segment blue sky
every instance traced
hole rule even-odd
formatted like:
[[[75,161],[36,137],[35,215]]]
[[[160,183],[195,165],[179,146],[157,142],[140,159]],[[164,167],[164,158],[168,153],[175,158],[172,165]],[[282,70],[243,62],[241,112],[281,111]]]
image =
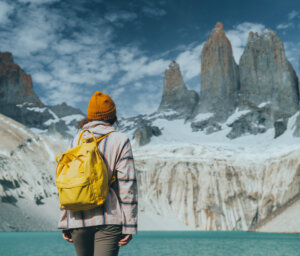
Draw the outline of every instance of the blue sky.
[[[45,104],[54,104],[65,102],[81,109],[85,113],[90,96],[97,90],[110,94],[116,103],[119,116],[130,116],[143,113],[150,113],[156,110],[160,102],[163,85],[163,75],[171,60],[179,62],[187,87],[200,92],[200,75],[201,49],[209,33],[218,21],[223,22],[226,33],[232,44],[235,60],[238,62],[247,41],[249,31],[261,32],[266,28],[272,28],[283,39],[287,56],[298,73],[298,58],[300,54],[300,2],[295,0],[277,1],[278,0],[244,1],[230,0],[226,1],[168,0],[147,1],[143,0],[79,0],[0,0],[0,51],[9,51],[13,53],[15,61],[28,73],[32,75],[35,91]]]

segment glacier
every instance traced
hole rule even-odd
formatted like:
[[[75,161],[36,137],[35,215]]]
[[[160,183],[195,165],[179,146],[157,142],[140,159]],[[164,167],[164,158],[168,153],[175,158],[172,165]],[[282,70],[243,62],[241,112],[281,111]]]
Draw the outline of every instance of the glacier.
[[[153,123],[162,130],[162,136],[153,138],[149,145],[134,149],[136,164],[138,170],[140,201],[139,205],[142,218],[140,222],[142,227],[148,230],[176,229],[176,224],[178,230],[248,230],[270,232],[300,232],[300,221],[296,215],[300,205],[300,140],[292,135],[295,128],[295,124],[299,111],[289,119],[287,130],[282,136],[274,139],[275,129],[269,129],[266,133],[257,135],[248,135],[232,140],[228,139],[226,135],[230,130],[225,126],[241,115],[243,111],[237,111],[224,123],[221,131],[209,135],[199,132],[195,133],[183,120],[168,121],[164,119],[158,119]],[[175,223],[172,227],[164,223]],[[291,216],[287,221],[286,216]]]

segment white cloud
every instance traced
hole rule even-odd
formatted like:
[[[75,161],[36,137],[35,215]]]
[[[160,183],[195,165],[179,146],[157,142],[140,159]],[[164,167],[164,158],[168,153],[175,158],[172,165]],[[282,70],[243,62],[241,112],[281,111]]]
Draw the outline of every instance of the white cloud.
[[[33,81],[34,84],[36,82],[42,84],[50,83],[52,79],[52,76],[50,74],[43,71],[35,73],[34,73],[33,77],[32,75]]]
[[[0,1],[0,25],[2,24],[6,24],[9,20],[9,16],[11,15],[14,10],[14,7],[13,6],[8,4],[8,3],[4,1]]]
[[[140,94],[136,97],[134,102],[132,102],[132,109],[131,113],[128,113],[124,112],[124,116],[129,116],[136,115],[141,113],[146,114],[150,114],[157,110],[158,107],[160,102],[161,97],[161,93],[147,93],[143,94]],[[156,86],[149,84],[145,85],[146,88],[151,88],[156,87]]]
[[[52,83],[56,83],[58,85],[52,87],[51,89],[47,91],[46,97],[42,97],[42,101],[49,105],[58,104],[65,102],[69,105],[76,107],[78,107],[78,104],[82,102],[88,102],[89,99],[91,95],[90,96],[88,91],[81,90],[81,88],[77,87],[70,83],[61,83],[61,81],[52,81]]]
[[[130,57],[130,53],[125,57],[130,59],[130,61],[124,62],[122,61],[122,57],[120,58],[121,62],[120,69],[126,72],[124,76],[120,79],[120,84],[122,85],[130,83],[136,81],[140,79],[149,77],[154,76],[162,76],[165,69],[166,69],[170,62],[170,60],[159,59],[153,60],[149,59],[148,57],[136,55]]]
[[[149,16],[163,16],[167,14],[165,10],[163,9],[156,8],[152,7],[145,7],[143,8],[142,9],[143,13],[144,13]]]
[[[300,42],[294,43],[296,42],[284,42],[285,53],[287,58],[291,63],[294,68],[295,66],[295,70],[300,76],[299,71],[299,65],[300,49]]]
[[[294,10],[292,11],[288,14],[288,19],[291,20],[297,17],[299,17],[299,12]]]
[[[0,43],[0,50],[12,52],[15,60],[26,72],[32,75],[34,84],[36,83],[43,88],[44,101],[49,104],[55,104],[66,100],[63,98],[67,95],[72,105],[81,101],[86,91],[90,91],[85,89],[110,80],[119,69],[114,55],[109,53],[107,49],[115,47],[111,44],[112,33],[112,29],[106,25],[101,18],[97,18],[97,23],[93,23],[88,20],[83,20],[78,17],[74,19],[76,13],[69,9],[63,13],[57,9],[50,9],[43,5],[28,5],[24,6],[16,4],[10,9],[15,9],[14,20],[18,25],[9,27],[5,30],[1,32]],[[69,36],[65,36],[64,30],[67,30]]]
[[[14,27],[10,27],[6,30],[2,32],[2,35],[0,39],[0,43],[1,47],[12,52],[15,56],[26,58],[32,54],[48,49],[53,42],[57,39],[56,31],[61,27],[60,20],[56,20],[56,15],[49,13],[46,9],[42,8],[31,7],[25,8],[18,8],[15,5],[16,12],[14,18],[14,20],[18,21],[19,25]]]
[[[177,56],[176,61],[180,66],[180,67],[184,80],[187,81],[195,77],[196,76],[200,75],[200,74],[201,52],[204,44],[203,42],[195,47],[187,50],[181,53]]]
[[[133,85],[133,86],[135,90],[139,90],[143,88],[143,84],[140,82],[135,82]]]
[[[137,14],[132,12],[124,11],[116,11],[114,12],[110,12],[106,14],[105,15],[105,19],[112,23],[116,24],[115,25],[121,26],[124,24],[121,22],[126,22],[131,21],[137,18]]]
[[[67,39],[63,39],[58,42],[57,41],[53,47],[59,54],[73,54],[79,52],[83,49],[83,46],[77,42],[73,40]]]
[[[124,93],[125,89],[124,87],[120,87],[114,90],[113,91],[111,94],[112,99],[116,99],[120,97],[119,96],[123,93]]]
[[[258,34],[262,33],[265,28],[264,24],[254,23],[245,22],[236,26],[232,29],[226,32],[226,34],[231,43],[232,47],[233,53],[236,63],[239,63],[240,58],[243,52],[248,40],[249,33],[250,31],[260,33]]]
[[[44,4],[52,3],[60,1],[61,0],[17,0],[21,3],[26,3],[35,4],[39,5]]]
[[[282,23],[276,26],[278,27],[275,28],[280,29],[286,29],[290,27],[293,27],[295,25],[292,23]]]

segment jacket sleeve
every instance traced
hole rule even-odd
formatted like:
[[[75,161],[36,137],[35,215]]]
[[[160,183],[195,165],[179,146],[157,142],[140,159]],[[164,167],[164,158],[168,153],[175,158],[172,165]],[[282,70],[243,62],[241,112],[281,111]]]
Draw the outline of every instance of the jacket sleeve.
[[[122,147],[119,159],[116,165],[116,171],[117,177],[119,198],[123,216],[122,217],[122,234],[137,234],[137,226],[138,204],[138,199],[137,180],[136,173],[131,145],[129,139],[127,139]]]
[[[67,210],[61,209],[60,210],[60,216],[58,224],[58,229],[68,229],[68,221]]]

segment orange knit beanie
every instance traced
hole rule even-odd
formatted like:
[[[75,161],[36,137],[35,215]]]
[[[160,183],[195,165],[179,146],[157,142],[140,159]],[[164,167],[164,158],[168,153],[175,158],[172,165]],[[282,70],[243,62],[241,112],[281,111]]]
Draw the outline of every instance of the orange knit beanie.
[[[111,120],[116,118],[116,109],[115,104],[108,94],[106,94],[98,91],[96,91],[89,101],[88,110],[88,119],[99,120]]]

